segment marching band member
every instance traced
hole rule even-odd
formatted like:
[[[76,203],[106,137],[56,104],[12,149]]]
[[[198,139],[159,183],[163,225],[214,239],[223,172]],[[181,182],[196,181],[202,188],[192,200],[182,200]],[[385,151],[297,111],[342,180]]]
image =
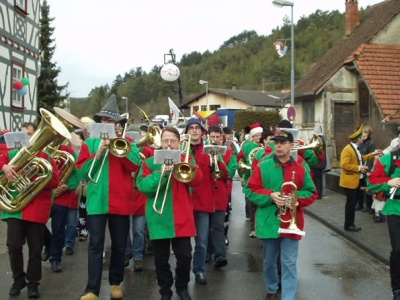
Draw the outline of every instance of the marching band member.
[[[297,162],[290,156],[290,152],[293,147],[293,138],[292,134],[281,131],[276,133],[273,139],[275,143],[275,153],[271,159],[267,159],[256,166],[251,176],[245,189],[246,196],[253,202],[257,204],[256,221],[256,236],[262,240],[263,244],[264,276],[268,292],[266,299],[277,299],[277,295],[279,280],[278,273],[277,258],[280,252],[281,257],[282,275],[282,300],[291,300],[296,299],[297,283],[297,270],[296,263],[298,254],[300,235],[287,233],[278,233],[280,227],[288,228],[289,224],[281,222],[281,219],[290,220],[292,215],[288,208],[286,212],[279,220],[277,213],[285,203],[285,198],[281,195],[281,191],[283,183],[291,181],[297,186],[297,193],[298,197],[296,205],[297,209],[297,218],[295,221],[299,229],[303,231],[304,225],[304,215],[303,211],[304,207],[312,204],[317,199],[317,193],[308,169]],[[293,196],[293,191],[288,193],[285,188],[284,192]]]
[[[195,247],[193,258],[193,268],[192,270],[195,275],[195,283],[203,285],[207,284],[207,279],[205,275],[205,268],[209,230],[209,222],[211,214],[215,212],[215,190],[216,188],[214,180],[212,176],[212,171],[210,161],[210,155],[203,153],[204,146],[203,145],[202,136],[205,130],[203,128],[200,120],[196,118],[191,118],[188,122],[184,133],[191,135],[191,142],[190,149],[197,164],[202,171],[203,175],[203,181],[201,185],[193,189],[192,197],[196,228]],[[219,162],[218,164],[221,170],[224,168],[223,163]]]
[[[66,237],[66,230],[67,220],[70,209],[77,210],[78,206],[78,199],[75,190],[80,184],[81,180],[81,177],[76,167],[74,169],[66,182],[61,182],[59,186],[54,191],[54,199],[50,214],[51,222],[50,254],[51,271],[58,273],[62,271],[61,259]],[[61,151],[66,151],[75,157],[74,150],[69,146],[65,145],[61,145],[59,149]]]
[[[18,296],[24,287],[28,285],[28,298],[39,298],[40,294],[38,289],[42,276],[42,265],[41,254],[44,243],[44,231],[49,216],[52,203],[52,189],[56,188],[59,184],[59,174],[56,162],[49,154],[42,151],[38,153],[37,157],[47,160],[52,165],[52,179],[44,189],[24,208],[21,211],[14,213],[3,211],[1,214],[1,219],[7,222],[7,245],[11,269],[14,282],[9,291],[9,296]],[[13,181],[17,178],[18,174],[14,169],[15,167],[7,164],[18,154],[19,149],[13,149],[6,155],[0,155],[0,168],[9,181]],[[29,249],[29,255],[26,273],[24,270],[23,247],[26,241]]]
[[[219,268],[226,266],[228,262],[226,258],[226,247],[224,229],[225,214],[228,204],[229,197],[228,182],[228,177],[232,178],[234,174],[234,164],[230,173],[229,173],[224,161],[220,155],[216,155],[217,159],[211,154],[213,174],[215,174],[216,170],[215,160],[220,165],[224,165],[220,170],[218,166],[220,176],[217,178],[214,177],[216,187],[214,191],[215,199],[215,212],[211,214],[210,235],[208,241],[208,254],[214,254],[214,267]],[[211,126],[208,128],[209,140],[210,144],[215,145],[221,145],[222,132],[221,128],[217,126]]]
[[[252,141],[244,144],[241,150],[238,155],[237,159],[239,164],[242,159],[249,168],[246,172],[244,172],[242,177],[243,185],[244,186],[246,185],[251,173],[251,166],[249,156],[250,152],[254,149],[260,146],[260,140],[263,130],[260,123],[257,123],[250,126],[250,133]],[[255,236],[255,212],[257,208],[254,203],[250,202],[248,198],[245,195],[246,209],[246,215],[249,214],[250,222],[250,232],[249,237],[254,238]]]
[[[124,265],[126,240],[129,229],[129,217],[133,212],[133,185],[131,177],[131,173],[138,170],[141,162],[136,144],[131,143],[131,151],[124,157],[116,157],[107,151],[111,140],[89,137],[82,146],[77,164],[84,179],[90,179],[92,170],[95,170],[94,177],[98,177],[98,185],[89,180],[87,190],[87,225],[90,235],[88,251],[88,280],[84,295],[80,299],[87,300],[99,299],[102,271],[106,224],[108,225],[112,243],[109,270],[109,281],[112,299],[121,299],[123,295],[119,285],[124,280]],[[107,102],[100,112],[94,115],[94,119],[97,123],[120,124],[123,128],[128,119],[120,116],[115,95],[111,95]]]
[[[192,254],[191,237],[196,236],[196,231],[193,210],[193,206],[189,186],[198,186],[202,183],[203,177],[202,169],[196,168],[196,176],[191,182],[184,183],[171,176],[171,172],[174,167],[173,165],[162,165],[154,163],[154,157],[150,157],[143,164],[137,180],[137,185],[140,191],[149,197],[146,206],[146,218],[148,225],[150,235],[154,248],[154,258],[158,283],[162,300],[172,299],[172,294],[171,288],[174,282],[174,279],[168,262],[170,254],[170,249],[171,245],[177,260],[175,284],[176,292],[182,300],[191,300],[187,288],[190,278],[190,269]],[[178,150],[180,147],[180,136],[178,130],[172,127],[166,127],[161,134],[161,143],[162,149],[167,149]],[[153,209],[154,206],[161,207],[160,200],[165,201],[165,205],[161,214]]]

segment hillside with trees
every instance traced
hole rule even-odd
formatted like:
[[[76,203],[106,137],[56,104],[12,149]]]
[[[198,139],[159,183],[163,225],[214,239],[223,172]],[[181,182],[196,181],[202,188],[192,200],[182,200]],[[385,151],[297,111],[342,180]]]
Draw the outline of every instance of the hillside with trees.
[[[199,79],[206,79],[210,83],[209,88],[252,90],[279,91],[283,89],[290,89],[290,54],[280,59],[277,54],[273,43],[280,39],[290,45],[291,27],[290,19],[285,17],[282,25],[272,30],[271,34],[267,36],[260,36],[254,31],[244,31],[223,42],[219,48],[213,52],[207,51],[203,53],[196,51],[183,55],[177,63],[181,73],[180,77],[183,91],[183,103],[191,97],[204,90],[204,86],[199,84]],[[168,82],[161,79],[160,74],[161,66],[155,65],[150,72],[146,72],[140,67],[135,67],[123,74],[116,77],[111,86],[106,85],[92,88],[88,98],[82,99],[71,99],[71,112],[80,117],[84,115],[91,116],[101,108],[111,93],[115,93],[120,101],[120,111],[125,113],[125,101],[121,100],[123,95],[129,99],[129,112],[135,119],[140,119],[139,105],[149,115],[169,113],[167,97],[171,97],[179,106],[178,82]],[[338,11],[325,11],[317,10],[311,15],[302,17],[295,25],[295,82],[299,81],[325,52],[340,39],[345,37],[345,14]],[[364,15],[365,10],[360,10],[360,18]]]

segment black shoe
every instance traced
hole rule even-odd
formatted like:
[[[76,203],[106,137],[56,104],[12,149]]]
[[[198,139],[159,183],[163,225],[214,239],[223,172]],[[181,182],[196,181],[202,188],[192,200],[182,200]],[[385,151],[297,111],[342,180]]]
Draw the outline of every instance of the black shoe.
[[[218,257],[214,263],[214,267],[216,268],[220,268],[226,266],[228,263],[227,259],[223,257],[219,257],[219,259]]]
[[[40,294],[38,290],[38,284],[36,283],[28,283],[28,298],[33,299],[31,298],[35,299],[40,298]]]
[[[68,247],[67,247],[65,251],[65,254],[68,255],[73,255],[74,254],[74,250],[72,248]]]
[[[129,265],[130,258],[131,259],[133,258],[133,254],[131,252],[130,254],[126,254],[125,257],[124,263],[124,267],[128,267]]]
[[[199,273],[195,274],[195,282],[198,284],[203,285],[207,284],[207,279],[204,273]]]
[[[370,212],[371,208],[367,207],[366,206],[363,210],[362,208],[362,212],[366,212],[366,213]]]
[[[191,300],[191,298],[187,290],[179,290],[181,291],[177,291],[177,295],[179,296],[181,300]]]
[[[170,300],[173,298],[169,295],[161,295],[161,300]]]
[[[42,261],[46,261],[48,260],[50,256],[49,249],[45,247],[42,253],[41,257]]]
[[[206,259],[205,262],[207,263],[211,261],[212,261],[212,254],[211,253],[207,253],[206,255]]]
[[[400,290],[395,290],[397,291],[393,291],[393,300],[400,300]]]
[[[356,226],[357,225],[351,225],[346,227],[345,225],[344,230],[347,231],[351,231],[356,232],[361,230],[361,228]]]
[[[356,206],[355,210],[358,211],[363,210],[363,206]]]
[[[9,295],[12,296],[18,296],[20,295],[20,291],[26,286],[26,284],[25,280],[21,281],[15,281],[12,285],[9,291]]]
[[[51,267],[52,271],[57,273],[62,272],[62,267],[59,261],[52,261],[51,263]]]

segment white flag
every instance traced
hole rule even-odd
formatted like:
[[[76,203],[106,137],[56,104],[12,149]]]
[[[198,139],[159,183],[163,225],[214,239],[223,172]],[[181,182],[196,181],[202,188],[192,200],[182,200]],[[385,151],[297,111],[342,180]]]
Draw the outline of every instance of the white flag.
[[[170,110],[171,122],[171,126],[175,126],[178,123],[179,115],[182,114],[179,109],[176,105],[169,96],[168,98]]]

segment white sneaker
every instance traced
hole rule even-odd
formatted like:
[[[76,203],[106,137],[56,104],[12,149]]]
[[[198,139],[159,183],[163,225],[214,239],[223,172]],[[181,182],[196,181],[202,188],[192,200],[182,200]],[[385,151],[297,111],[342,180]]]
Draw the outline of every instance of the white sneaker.
[[[249,235],[251,238],[255,238],[256,236],[255,231],[251,231]]]

